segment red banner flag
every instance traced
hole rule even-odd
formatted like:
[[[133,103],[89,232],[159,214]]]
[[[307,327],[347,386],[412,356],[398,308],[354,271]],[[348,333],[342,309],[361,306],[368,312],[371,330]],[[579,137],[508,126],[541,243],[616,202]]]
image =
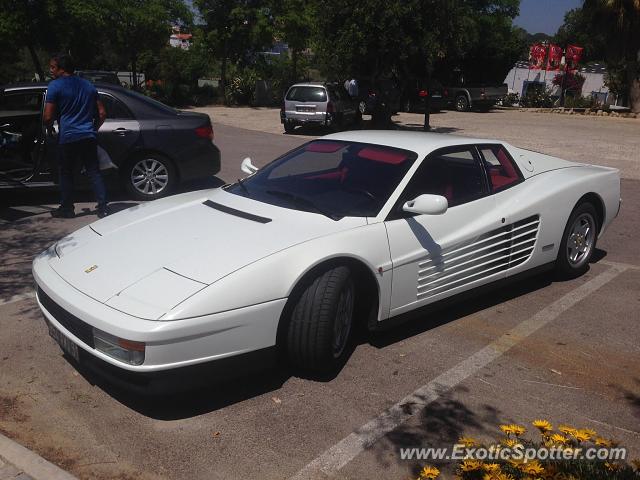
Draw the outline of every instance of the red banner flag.
[[[568,70],[577,70],[579,61],[580,61],[584,48],[573,45],[568,45],[566,51],[566,62]]]
[[[529,60],[530,68],[535,69],[540,69],[544,68],[545,60],[547,51],[545,45],[537,43],[530,46],[530,53]]]
[[[550,43],[549,47],[549,51],[546,69],[549,70],[559,70],[562,58],[562,48],[559,46]]]

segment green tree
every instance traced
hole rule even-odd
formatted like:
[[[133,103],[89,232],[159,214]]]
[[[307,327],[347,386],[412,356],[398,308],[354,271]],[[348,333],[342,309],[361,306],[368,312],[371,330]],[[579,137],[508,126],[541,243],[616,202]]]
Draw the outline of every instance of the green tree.
[[[583,7],[585,14],[591,20],[589,24],[592,30],[602,35],[606,42],[605,57],[608,67],[623,71],[626,78],[626,84],[631,110],[636,113],[640,112],[640,0],[585,0]]]
[[[38,48],[49,43],[55,44],[57,33],[55,29],[56,7],[46,0],[0,0],[0,34],[4,40],[2,48],[17,53],[23,46],[27,49],[31,57],[36,74],[43,80],[45,72],[37,52]],[[17,56],[9,55],[15,61]]]
[[[227,78],[228,63],[239,63],[249,55],[273,43],[272,17],[265,0],[194,0],[194,4],[199,11],[204,23],[202,27],[206,34],[206,40],[212,53],[220,62],[220,91],[226,100]]]
[[[603,61],[605,54],[606,40],[602,32],[593,29],[592,25],[599,21],[593,17],[595,12],[586,10],[582,8],[577,8],[568,11],[565,15],[563,23],[551,41],[565,49],[570,44],[584,47],[583,60],[586,64],[591,61]]]
[[[315,48],[320,64],[329,76],[341,79],[352,75],[374,79],[384,76],[417,77],[428,80],[435,69],[448,71],[456,67],[491,72],[502,81],[506,73],[522,53],[521,35],[512,27],[512,19],[518,14],[519,0],[347,0],[317,0]],[[428,129],[428,117],[424,126]]]
[[[298,69],[300,53],[310,45],[314,21],[314,13],[313,4],[305,0],[274,0],[270,10],[274,18],[275,36],[286,42],[291,53],[291,76],[290,80],[294,82],[298,80]]]
[[[128,59],[134,81],[134,88],[138,87],[137,83],[138,65],[140,55],[146,52],[160,51],[167,45],[171,30],[172,24],[189,24],[192,20],[192,14],[182,0],[104,0],[100,3],[107,12],[107,25],[111,42],[116,50]]]

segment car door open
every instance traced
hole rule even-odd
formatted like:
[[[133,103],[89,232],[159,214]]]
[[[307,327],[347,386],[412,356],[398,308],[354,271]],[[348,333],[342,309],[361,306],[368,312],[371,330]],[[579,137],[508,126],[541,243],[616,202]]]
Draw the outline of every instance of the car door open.
[[[0,97],[0,183],[19,183],[29,181],[38,171],[43,159],[43,151],[42,144],[44,132],[42,122],[43,94],[42,90],[21,90],[13,92],[4,92]]]

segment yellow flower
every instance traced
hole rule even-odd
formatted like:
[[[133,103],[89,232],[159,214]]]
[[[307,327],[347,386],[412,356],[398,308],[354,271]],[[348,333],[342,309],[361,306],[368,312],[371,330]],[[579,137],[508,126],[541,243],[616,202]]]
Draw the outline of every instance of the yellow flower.
[[[636,471],[640,471],[640,459],[635,459],[631,461],[631,463],[636,470]]]
[[[515,424],[508,424],[504,425],[500,425],[500,429],[507,435],[512,434],[519,436],[525,433],[526,431],[525,427]]]
[[[605,462],[605,467],[610,471],[616,471],[620,469],[621,467],[620,465],[615,463]]]
[[[587,428],[579,430],[589,435],[590,437],[594,437],[596,435],[596,431],[592,429]]]
[[[564,436],[560,434],[556,433],[555,433],[550,436],[551,441],[557,444],[565,445],[568,441],[568,439]]]
[[[486,471],[492,473],[496,473],[500,472],[500,465],[496,463],[487,463],[489,464],[485,464],[481,467]]]
[[[483,464],[480,461],[476,460],[465,460],[461,463],[460,468],[463,472],[467,472],[479,470],[481,469]]]
[[[539,475],[544,473],[544,469],[540,463],[536,460],[532,461],[524,464],[519,467],[522,472],[529,475]]]
[[[463,445],[466,447],[470,447],[478,445],[478,443],[474,438],[470,437],[460,437],[458,441],[458,443]]]
[[[583,430],[577,430],[573,435],[575,439],[579,442],[582,442],[587,441],[591,439],[591,435],[587,432]]]
[[[595,445],[601,447],[611,447],[611,445],[612,445],[610,441],[604,438],[600,437],[596,437],[594,441]]]
[[[419,478],[422,479],[427,479],[431,480],[435,479],[439,476],[440,472],[441,471],[437,468],[426,464],[420,472],[420,474]]]
[[[501,442],[506,446],[510,448],[514,448],[517,444],[518,446],[518,441],[515,439],[506,438]]]
[[[483,480],[513,480],[513,478],[511,475],[503,473],[504,472],[491,472],[489,473],[485,473],[483,477]]]
[[[540,430],[541,433],[545,433],[552,430],[552,426],[550,422],[546,420],[539,419],[532,422],[532,425]]]
[[[558,430],[566,435],[574,435],[577,431],[578,430],[570,426],[564,425],[560,425],[558,428]]]

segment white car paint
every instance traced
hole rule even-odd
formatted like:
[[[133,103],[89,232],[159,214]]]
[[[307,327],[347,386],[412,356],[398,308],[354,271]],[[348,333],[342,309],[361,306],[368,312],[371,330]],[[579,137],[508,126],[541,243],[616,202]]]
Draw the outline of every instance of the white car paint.
[[[134,367],[97,352],[72,334],[38,301],[47,319],[81,348],[107,362],[130,371],[167,370],[273,346],[283,310],[295,285],[315,266],[334,258],[350,258],[364,265],[378,284],[378,322],[461,292],[556,260],[560,239],[572,209],[584,194],[594,193],[602,200],[605,213],[601,235],[616,216],[620,197],[619,174],[615,169],[578,164],[517,148],[499,141],[414,132],[358,131],[329,135],[322,139],[352,141],[397,147],[416,152],[419,157],[376,217],[346,217],[336,222],[322,215],[275,206],[216,189],[179,195],[140,205],[98,221],[67,236],[34,260],[33,273],[38,286],[58,305],[87,324],[121,338],[147,343],[145,363]],[[525,178],[519,185],[462,205],[451,207],[442,215],[419,215],[409,219],[386,220],[390,210],[425,157],[434,150],[452,145],[498,144],[506,146]],[[484,248],[480,236],[496,237],[505,226],[534,237],[522,245],[524,260],[512,264],[510,256],[497,267],[474,277],[467,267],[464,249]],[[205,200],[272,220],[267,223],[257,222],[208,207]],[[457,271],[451,273],[438,256],[459,255]]]

